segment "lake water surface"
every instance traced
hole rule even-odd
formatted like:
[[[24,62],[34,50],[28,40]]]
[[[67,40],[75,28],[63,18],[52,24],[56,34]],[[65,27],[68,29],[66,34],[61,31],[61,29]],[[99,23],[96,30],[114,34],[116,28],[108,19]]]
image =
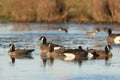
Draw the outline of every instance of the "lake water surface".
[[[45,61],[44,63],[40,56],[41,52],[39,47],[41,43],[38,39],[42,36],[44,36],[47,38],[48,42],[56,43],[64,46],[68,48],[77,48],[80,44],[85,50],[88,46],[89,48],[104,49],[105,44],[107,44],[106,39],[107,33],[103,31],[104,27],[108,27],[112,28],[114,33],[120,33],[120,25],[112,24],[114,25],[108,24],[81,24],[75,24],[71,23],[65,24],[50,24],[26,23],[11,23],[7,24],[0,24],[0,80],[120,80],[120,45],[112,45],[112,49],[111,52],[113,53],[113,57],[107,61],[105,60],[84,60],[80,63],[76,61],[64,61],[59,59],[49,60]],[[13,64],[9,55],[8,56],[9,44],[14,42],[16,49],[32,48],[36,50],[32,53],[31,57],[17,58],[15,59],[15,63]],[[94,36],[90,36],[86,35],[87,30],[88,31],[93,31],[97,27],[98,27],[102,30],[99,32]],[[64,33],[64,32],[58,30],[58,27],[64,27],[68,29],[68,33]]]

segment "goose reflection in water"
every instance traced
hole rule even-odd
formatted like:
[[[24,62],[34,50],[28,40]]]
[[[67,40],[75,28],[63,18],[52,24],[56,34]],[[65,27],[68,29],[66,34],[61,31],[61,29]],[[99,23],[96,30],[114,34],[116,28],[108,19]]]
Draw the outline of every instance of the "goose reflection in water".
[[[30,55],[17,55],[15,56],[10,56],[11,60],[11,63],[14,64],[15,64],[15,60],[18,59],[32,59],[34,58]]]
[[[78,65],[79,66],[83,65],[82,64],[82,60],[83,61],[81,58],[77,57],[75,58],[77,59],[69,60],[65,60],[66,57],[60,56],[56,58],[67,63],[74,63]]]
[[[107,66],[111,66],[111,60],[109,58],[105,58],[105,65]]]
[[[61,56],[58,56],[54,57],[56,56],[52,57],[53,56],[48,57],[47,54],[48,53],[41,53],[40,59],[41,57],[42,61],[41,67],[46,68],[46,66],[51,67],[54,65],[55,65],[54,62],[55,60],[59,60],[63,61],[67,63],[74,63],[80,66],[82,65],[82,59],[78,57],[76,59],[72,60],[65,60],[65,57]]]
[[[54,61],[54,57],[49,57],[48,58],[47,53],[43,53],[43,51],[40,56],[41,60],[42,58],[42,62],[41,66],[45,68],[47,65],[51,67],[52,65],[53,67]]]
[[[47,65],[47,63],[50,67],[53,66],[54,62],[54,58],[50,57],[52,58],[46,59],[48,58],[42,58],[43,65],[44,69]]]

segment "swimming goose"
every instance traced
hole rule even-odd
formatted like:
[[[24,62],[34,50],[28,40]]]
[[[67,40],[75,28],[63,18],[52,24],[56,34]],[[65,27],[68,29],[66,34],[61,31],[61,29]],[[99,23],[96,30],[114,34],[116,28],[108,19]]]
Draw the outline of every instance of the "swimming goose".
[[[88,51],[88,59],[102,59],[111,58],[112,57],[112,53],[109,51],[112,49],[110,45],[106,45],[104,49],[104,50],[90,49]]]
[[[50,43],[47,43],[47,40],[45,36],[42,36],[42,38],[41,36],[39,40],[43,41],[42,42],[42,44],[40,46],[41,52],[48,52],[49,51],[49,47],[48,47]],[[54,50],[56,50],[64,47],[57,44],[53,44],[54,46]]]
[[[19,50],[21,49],[15,50],[15,48],[14,44],[9,44],[10,50],[9,49],[8,53],[10,56],[21,55],[31,55],[29,54],[35,50],[33,49],[27,49]]]
[[[65,28],[61,27],[59,27],[59,30],[64,32],[67,33],[69,31]]]
[[[87,53],[85,51],[80,48],[82,47],[78,47],[81,49],[64,49],[54,50],[54,45],[52,43],[48,46],[50,47],[50,51],[48,53],[49,56],[54,56],[61,59],[68,60],[75,60],[79,61],[83,59],[83,56]]]
[[[50,58],[51,57],[55,58],[59,56],[59,55],[66,49],[62,48],[55,50],[54,45],[55,44],[51,43],[47,46],[49,47],[49,51],[47,53],[47,57]]]
[[[86,59],[86,57],[88,53],[84,50],[79,48],[80,49],[67,49],[63,52],[61,53],[65,56],[64,60],[75,60],[80,61],[84,59]]]
[[[91,36],[95,36],[96,34],[96,32],[100,32],[100,29],[98,28],[96,28],[95,31],[91,32],[87,32],[86,34]]]
[[[108,35],[106,39],[108,43],[113,44],[120,44],[120,34],[112,34],[112,30],[110,28],[106,29],[108,30]]]

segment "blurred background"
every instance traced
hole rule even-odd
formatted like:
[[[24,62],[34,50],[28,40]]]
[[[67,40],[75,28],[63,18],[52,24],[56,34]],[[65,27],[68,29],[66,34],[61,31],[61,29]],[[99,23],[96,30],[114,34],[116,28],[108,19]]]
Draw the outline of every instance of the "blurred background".
[[[120,11],[119,5],[120,1],[120,0],[85,0],[21,0],[23,1],[17,0],[0,0],[0,21],[3,22],[9,21],[24,22],[62,22],[64,23],[69,22],[86,23],[120,23],[120,17],[119,19]]]

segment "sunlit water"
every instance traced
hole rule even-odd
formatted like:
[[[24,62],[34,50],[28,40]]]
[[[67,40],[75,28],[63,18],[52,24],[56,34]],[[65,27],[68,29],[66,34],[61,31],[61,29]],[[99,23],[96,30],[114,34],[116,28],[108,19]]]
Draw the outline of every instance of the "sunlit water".
[[[80,45],[82,45],[85,50],[87,47],[92,48],[100,49],[104,49],[104,46],[107,44],[106,39],[107,33],[103,31],[104,27],[110,27],[115,30],[114,33],[119,33],[120,30],[119,25],[111,25],[107,24],[103,25],[89,24],[47,24],[27,23],[23,23],[25,24],[20,23],[16,23],[16,24],[11,23],[9,24],[0,24],[0,80],[120,80],[120,46],[118,45],[112,45],[112,49],[113,57],[107,61],[103,60],[83,60],[81,64],[76,61],[65,61],[57,59],[52,60],[54,61],[47,60],[44,64],[40,56],[41,52],[39,48],[39,47],[41,43],[38,39],[42,36],[46,36],[48,41],[49,42],[56,43],[64,46],[68,48],[76,48]],[[30,58],[22,58],[16,59],[14,64],[12,64],[10,56],[8,55],[9,45],[10,43],[14,43],[16,48],[21,49],[27,48],[31,48],[35,49],[35,50]],[[95,27],[99,27],[102,31],[97,33],[96,36],[90,36],[86,35],[87,30],[88,31],[93,31]],[[60,26],[68,28],[68,33],[64,33],[64,32],[58,30],[58,27],[62,27]],[[102,46],[97,46],[99,44]]]

